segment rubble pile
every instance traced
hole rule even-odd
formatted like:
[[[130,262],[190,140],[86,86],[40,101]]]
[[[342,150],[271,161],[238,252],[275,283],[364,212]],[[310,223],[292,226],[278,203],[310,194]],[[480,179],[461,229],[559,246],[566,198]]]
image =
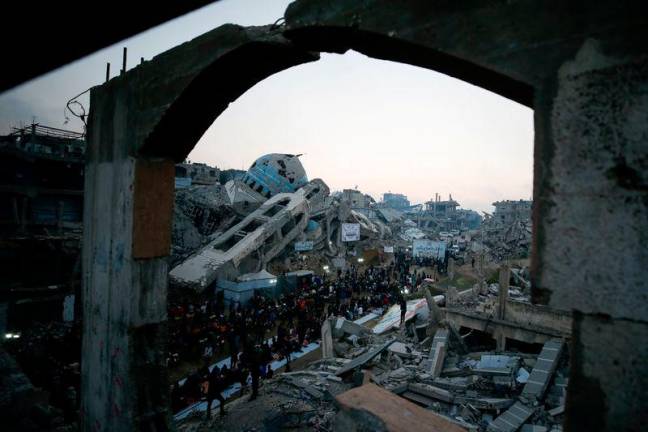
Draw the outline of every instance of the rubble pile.
[[[483,242],[489,249],[489,254],[498,261],[515,258],[524,258],[528,257],[532,239],[532,226],[530,221],[525,221],[517,220],[507,225],[495,222],[493,218],[486,218],[481,228]]]
[[[227,204],[229,199],[222,185],[215,184],[207,186],[196,186],[186,189],[178,190],[175,195],[175,200],[172,236],[172,263],[176,263],[188,256],[207,241],[210,235],[222,228],[233,220],[234,212]]]
[[[506,259],[523,258],[528,257],[532,239],[531,202],[522,200],[512,201],[507,200],[493,203],[496,211],[491,215],[485,213],[485,218],[481,226],[481,239],[483,244],[489,248],[489,252],[492,257],[499,261]]]
[[[296,269],[285,261],[297,251],[302,255],[316,255],[319,266],[343,267],[347,257],[356,257],[359,251],[370,249],[381,249],[392,236],[391,228],[377,220],[372,220],[362,213],[351,209],[341,195],[331,196],[327,185],[320,179],[308,180],[297,155],[269,154],[255,161],[243,178],[230,180],[224,185],[217,184],[184,189],[177,192],[173,234],[173,257],[170,278],[173,285],[193,288],[200,291],[218,279],[233,281],[242,275],[272,268],[278,271],[282,268]],[[347,225],[357,226],[357,232],[343,234],[342,229]]]
[[[405,326],[378,335],[372,328],[338,317],[332,317],[324,321],[321,341],[322,359],[313,362],[302,370],[280,374],[265,382],[257,400],[238,399],[226,404],[228,414],[210,425],[219,430],[276,430],[288,428],[299,430],[344,430],[375,420],[375,430],[392,430],[393,422],[406,422],[412,419],[390,419],[389,414],[380,412],[358,417],[346,408],[361,399],[362,395],[347,396],[357,388],[367,392],[375,403],[415,405],[427,415],[447,426],[447,430],[500,432],[527,431],[561,431],[568,373],[567,357],[564,341],[550,338],[542,347],[540,353],[473,351],[453,323],[442,319],[436,322],[436,312],[422,320],[420,314],[406,321]],[[180,430],[192,430],[190,423],[180,425]]]
[[[452,421],[467,430],[476,431],[513,431],[526,424],[535,428],[530,430],[561,430],[561,415],[563,407],[567,380],[566,361],[562,356],[563,342],[555,339],[548,341],[538,355],[515,352],[471,352],[451,323],[441,323],[434,334],[419,343],[413,325],[406,331],[401,330],[384,336],[370,335],[356,337],[346,335],[342,339],[352,339],[352,344],[341,342],[334,343],[336,353],[349,362],[342,366],[342,370],[326,365],[328,371],[341,375],[348,373],[357,374],[359,370],[364,370],[363,379],[367,376],[374,383]],[[340,351],[342,347],[348,347],[345,353]],[[523,420],[517,413],[525,413]],[[373,355],[363,358],[368,353]]]

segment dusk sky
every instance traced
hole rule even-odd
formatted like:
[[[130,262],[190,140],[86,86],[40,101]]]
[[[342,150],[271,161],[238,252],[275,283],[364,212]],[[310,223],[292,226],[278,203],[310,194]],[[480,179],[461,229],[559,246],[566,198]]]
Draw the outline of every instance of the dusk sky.
[[[265,153],[303,153],[301,159],[310,178],[320,177],[334,190],[356,187],[378,199],[387,191],[407,194],[412,202],[423,202],[438,193],[447,199],[449,193],[465,208],[491,212],[493,201],[505,199],[530,199],[532,192],[533,110],[474,86],[427,69],[373,59],[355,52],[343,55],[322,54],[321,60],[281,72],[256,85],[232,104],[210,127],[189,156],[190,160],[228,168],[247,169],[256,158]],[[8,133],[11,127],[36,121],[50,126],[80,130],[81,123],[71,115],[69,124],[64,124],[64,103],[73,96],[104,81],[106,62],[111,62],[113,74],[120,68],[123,45],[128,47],[130,67],[135,66],[141,57],[147,59],[222,24],[260,25],[272,23],[282,16],[290,0],[224,0],[117,44],[0,95],[0,133]],[[82,99],[87,109],[88,99]]]

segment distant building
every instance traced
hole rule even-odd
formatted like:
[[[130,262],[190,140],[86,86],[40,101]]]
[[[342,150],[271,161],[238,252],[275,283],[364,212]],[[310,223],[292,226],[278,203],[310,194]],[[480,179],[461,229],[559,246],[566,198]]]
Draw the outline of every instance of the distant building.
[[[457,201],[453,200],[451,195],[449,195],[449,200],[445,201],[442,201],[440,195],[437,194],[434,200],[426,201],[426,212],[431,216],[435,218],[449,218],[453,217],[456,210],[460,205]]]
[[[341,200],[349,205],[353,209],[361,209],[368,208],[373,200],[369,196],[364,194],[360,191],[353,189],[344,189],[342,192],[342,196]]]
[[[383,203],[384,207],[403,210],[410,207],[410,203],[406,195],[401,194],[389,193],[384,193],[383,196]]]
[[[81,225],[83,213],[84,165],[85,145],[83,134],[44,126],[37,124],[33,124],[24,128],[16,129],[9,135],[0,137],[0,183],[2,187],[0,213],[0,218],[3,222],[3,228],[7,228],[11,231],[18,226],[24,231],[30,228]]]
[[[175,168],[176,188],[182,188],[194,185],[211,185],[219,183],[220,177],[220,170],[216,168],[203,163],[185,163],[177,164]]]
[[[494,202],[495,211],[493,215],[493,218],[496,222],[508,225],[516,221],[531,221],[531,215],[532,201],[524,200],[506,200],[502,201]]]
[[[8,135],[0,136],[0,223],[0,272],[2,279],[0,286],[0,296],[6,300],[0,302],[0,319],[8,330],[18,330],[33,324],[34,316],[41,320],[55,320],[72,319],[72,309],[79,309],[80,302],[74,302],[73,295],[79,292],[81,277],[80,262],[84,199],[83,195],[86,145],[83,134],[33,123],[25,128],[16,128]]]
[[[456,217],[458,229],[467,229],[472,230],[477,229],[480,227],[482,220],[482,216],[477,212],[473,210],[465,209],[456,209]]]
[[[460,204],[449,195],[449,200],[441,200],[441,196],[435,193],[435,198],[425,203],[425,209],[416,213],[415,219],[419,228],[433,230],[439,232],[446,232],[456,230],[476,229],[480,226],[482,219],[478,213],[472,210],[464,209],[459,209]]]

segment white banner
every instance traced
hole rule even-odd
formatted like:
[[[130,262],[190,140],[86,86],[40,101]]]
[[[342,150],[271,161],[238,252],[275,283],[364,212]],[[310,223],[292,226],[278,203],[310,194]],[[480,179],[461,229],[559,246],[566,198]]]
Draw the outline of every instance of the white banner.
[[[294,243],[294,250],[297,251],[309,251],[313,249],[313,241],[305,241],[299,242],[299,241]]]
[[[384,252],[387,253],[394,253],[394,247],[392,246],[384,246]]]
[[[436,241],[424,239],[413,240],[413,257],[428,257],[441,259],[445,259],[446,243],[441,241]]]
[[[359,241],[360,239],[360,224],[356,223],[343,223],[341,226],[342,242]]]

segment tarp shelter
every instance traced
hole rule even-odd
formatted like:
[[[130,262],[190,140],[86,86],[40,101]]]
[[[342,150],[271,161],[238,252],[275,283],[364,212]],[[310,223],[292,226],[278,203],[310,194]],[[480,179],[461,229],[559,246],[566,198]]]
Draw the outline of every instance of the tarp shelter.
[[[239,301],[241,304],[245,304],[253,297],[255,289],[271,297],[277,297],[280,293],[277,277],[263,269],[259,272],[255,273],[250,273],[239,276],[236,281],[230,281],[223,279],[219,279],[216,284],[218,290],[223,290],[224,294],[224,298],[227,303]]]

